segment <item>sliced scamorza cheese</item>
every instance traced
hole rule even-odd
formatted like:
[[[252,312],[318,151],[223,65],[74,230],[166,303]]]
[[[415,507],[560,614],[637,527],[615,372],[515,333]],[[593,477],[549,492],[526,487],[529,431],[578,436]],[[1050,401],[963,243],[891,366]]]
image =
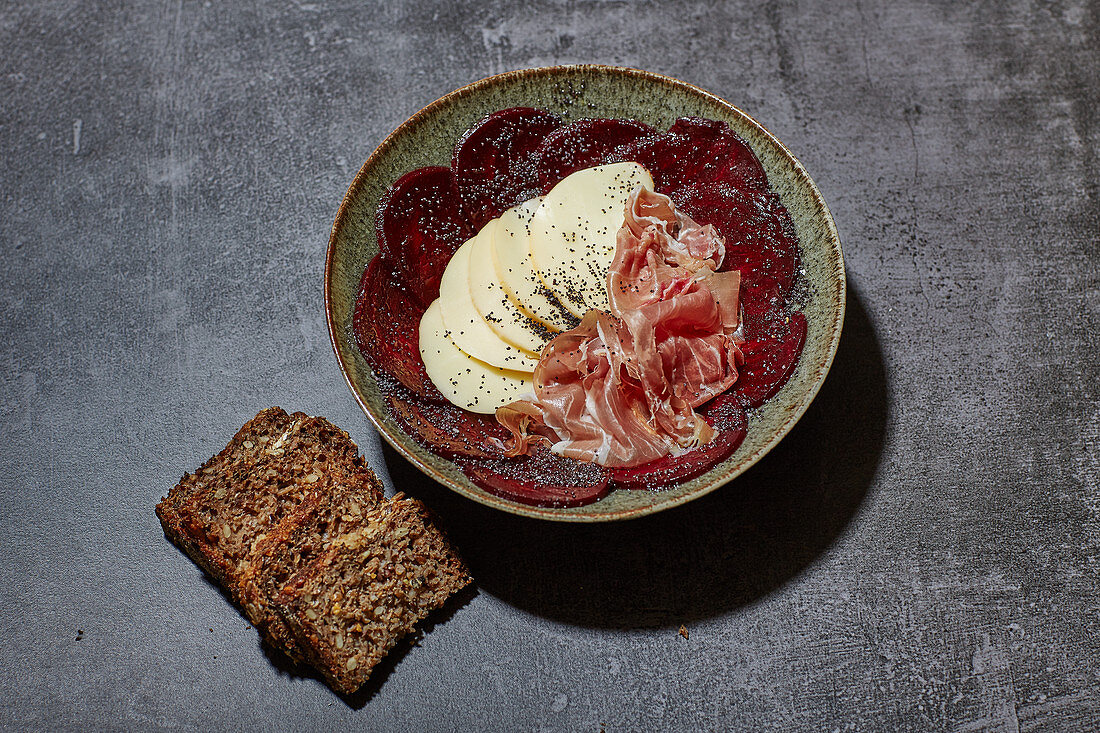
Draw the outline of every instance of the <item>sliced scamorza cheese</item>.
[[[494,233],[492,250],[493,265],[502,288],[518,309],[552,331],[557,332],[567,330],[576,325],[576,318],[549,292],[534,268],[528,245],[529,225],[531,218],[542,202],[542,198],[532,198],[501,217],[500,225]]]
[[[532,371],[537,364],[538,356],[536,352],[516,347],[504,341],[486,322],[479,313],[470,294],[469,283],[470,253],[476,237],[465,243],[455,252],[442,277],[440,288],[440,314],[452,340],[466,354],[495,367],[517,371]]]
[[[526,223],[529,219],[529,212],[522,206],[507,210],[500,218],[489,221],[470,246],[468,273],[470,295],[479,314],[496,334],[507,343],[520,349],[535,353],[539,353],[555,332],[520,307],[515,299],[507,293],[500,281],[494,262],[494,246],[500,237],[514,237],[513,232],[525,232]]]
[[[492,414],[497,408],[510,403],[532,390],[532,373],[501,369],[471,357],[462,351],[451,338],[442,318],[444,304],[440,298],[429,306],[420,322],[419,339],[420,353],[429,376],[438,389],[453,403],[470,411],[483,414]]]
[[[609,310],[606,286],[608,271],[616,251],[616,236],[624,221],[625,205],[632,192],[641,187],[652,191],[653,179],[646,169],[637,163],[627,162],[592,167],[570,174],[551,189],[535,212],[529,225],[528,245],[532,263],[543,284],[566,309],[579,319],[590,309]]]

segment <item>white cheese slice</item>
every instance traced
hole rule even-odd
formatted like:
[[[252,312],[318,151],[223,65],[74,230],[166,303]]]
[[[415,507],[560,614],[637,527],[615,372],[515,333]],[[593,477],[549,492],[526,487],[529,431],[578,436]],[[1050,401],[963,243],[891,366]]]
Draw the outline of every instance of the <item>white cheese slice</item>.
[[[458,248],[444,272],[440,286],[440,314],[452,340],[467,355],[498,368],[532,372],[538,361],[537,353],[511,345],[501,339],[479,314],[471,296],[469,286],[469,274],[470,254],[474,241],[487,231],[483,229],[476,237],[469,240]]]
[[[494,244],[502,229],[524,232],[530,214],[516,207],[507,211],[500,217],[489,222],[470,245],[468,274],[470,294],[478,313],[494,332],[505,342],[522,350],[539,353],[554,334],[520,307],[505,291],[498,278],[493,257]],[[512,236],[506,232],[503,236]]]
[[[561,305],[555,297],[551,295],[534,269],[528,245],[528,226],[531,217],[542,202],[542,198],[533,198],[504,214],[493,236],[492,256],[496,275],[505,293],[520,310],[552,331],[565,331],[576,325],[576,318]]]
[[[624,208],[631,192],[641,185],[652,190],[654,182],[648,171],[637,163],[627,162],[593,167],[572,173],[557,184],[547,195],[534,214],[529,225],[528,245],[532,263],[542,282],[565,308],[579,318],[592,308],[608,311],[609,307],[606,289],[606,277],[616,249],[616,236],[624,221]]]
[[[533,389],[531,373],[501,369],[468,356],[455,343],[449,335],[441,314],[447,306],[441,297],[428,306],[421,320],[419,330],[419,349],[428,374],[434,384],[452,403],[469,411],[491,415],[497,408],[512,402]]]

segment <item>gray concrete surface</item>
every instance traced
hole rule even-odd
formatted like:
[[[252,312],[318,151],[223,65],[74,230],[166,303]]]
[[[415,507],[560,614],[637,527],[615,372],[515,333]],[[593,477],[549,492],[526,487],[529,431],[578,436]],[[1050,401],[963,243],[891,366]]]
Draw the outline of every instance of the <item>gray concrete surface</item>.
[[[0,375],[0,726],[7,729],[738,730],[1091,731],[1100,727],[1100,163],[1100,8],[1092,2],[704,2],[400,3],[53,2],[0,4]],[[813,408],[779,448],[732,486],[680,510],[610,528],[546,525],[493,513],[429,483],[380,443],[342,381],[324,329],[321,280],[327,234],[343,192],[375,144],[420,106],[465,83],[501,70],[563,62],[613,62],[671,74],[726,96],[765,124],[799,156],[827,196],[844,241],[851,287],[848,322],[835,367]],[[212,455],[247,417],[272,403],[327,416],[348,429],[394,488],[421,497],[439,511],[475,570],[478,589],[437,618],[416,644],[403,644],[360,695],[347,701],[268,658],[241,615],[161,533],[152,506],[182,474]]]

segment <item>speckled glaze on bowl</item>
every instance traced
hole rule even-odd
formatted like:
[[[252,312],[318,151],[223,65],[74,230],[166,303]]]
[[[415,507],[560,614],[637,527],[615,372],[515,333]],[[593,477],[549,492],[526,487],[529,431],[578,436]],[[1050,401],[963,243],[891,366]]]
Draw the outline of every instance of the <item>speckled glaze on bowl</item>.
[[[351,185],[336,216],[327,253],[325,276],[325,305],[330,334],[341,369],[358,402],[385,439],[424,473],[471,499],[508,512],[549,520],[589,522],[634,518],[678,506],[722,486],[757,462],[789,432],[817,393],[833,361],[842,329],[846,287],[841,245],[829,210],[806,170],[776,138],[737,107],[701,89],[666,76],[632,69],[594,65],[573,65],[520,70],[483,79],[448,94],[419,111],[386,138],[365,163]],[[499,498],[473,485],[452,463],[425,450],[401,430],[388,413],[373,374],[355,344],[351,323],[359,281],[366,266],[379,250],[373,225],[377,204],[385,189],[404,173],[425,165],[449,165],[452,147],[466,129],[487,113],[513,106],[532,106],[550,110],[568,120],[586,117],[634,118],[665,130],[678,116],[694,115],[725,121],[749,143],[763,164],[771,184],[791,214],[801,243],[804,274],[801,305],[808,319],[808,333],[801,359],[789,382],[766,405],[750,413],[748,435],[735,454],[697,478],[661,491],[617,490],[595,504],[569,509],[534,507]]]

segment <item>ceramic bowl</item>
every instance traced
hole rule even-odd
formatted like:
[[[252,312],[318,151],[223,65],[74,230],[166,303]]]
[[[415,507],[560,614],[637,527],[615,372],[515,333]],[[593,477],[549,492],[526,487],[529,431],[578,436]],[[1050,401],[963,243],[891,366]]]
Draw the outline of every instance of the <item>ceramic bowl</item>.
[[[824,199],[803,166],[771,133],[734,105],[697,87],[663,75],[631,69],[593,65],[573,65],[520,70],[487,78],[456,90],[420,110],[387,137],[362,166],[342,201],[332,229],[325,268],[325,305],[330,334],[338,362],[357,401],[386,441],[427,475],[468,498],[508,512],[550,520],[588,522],[628,519],[678,506],[725,485],[763,457],[788,433],[815,397],[831,365],[840,338],[845,304],[845,276],[839,236]],[[750,144],[766,170],[771,185],[790,212],[800,241],[805,284],[802,308],[808,319],[808,333],[800,361],[790,380],[775,397],[749,415],[748,435],[735,453],[703,475],[662,491],[616,490],[597,503],[575,508],[543,508],[516,503],[490,494],[472,484],[451,462],[428,452],[403,432],[389,415],[375,377],[356,346],[350,323],[361,274],[378,249],[373,222],[381,194],[402,174],[425,165],[449,165],[453,145],[467,128],[489,112],[515,106],[532,106],[550,110],[567,120],[585,117],[635,118],[664,130],[679,116],[692,115],[725,121]]]

